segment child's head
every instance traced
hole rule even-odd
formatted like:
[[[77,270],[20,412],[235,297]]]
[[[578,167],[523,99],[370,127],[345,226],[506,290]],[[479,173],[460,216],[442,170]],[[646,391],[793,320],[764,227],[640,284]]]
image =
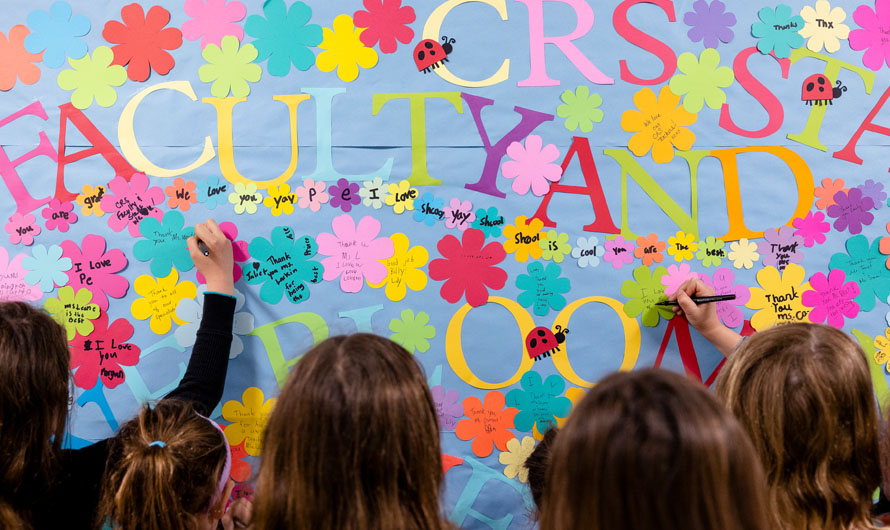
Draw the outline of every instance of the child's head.
[[[767,475],[771,510],[778,528],[832,529],[869,525],[871,498],[880,481],[877,416],[867,359],[858,344],[844,332],[828,326],[809,324],[785,324],[756,334],[745,341],[729,358],[716,382],[716,393],[734,413],[750,436]]]
[[[219,426],[197,413],[190,404],[173,400],[163,400],[153,408],[145,406],[137,417],[123,425],[111,448],[99,514],[101,520],[110,520],[114,528],[122,530],[197,530],[216,527],[216,522],[221,516],[232,485],[228,477],[231,456],[229,446]]]
[[[537,509],[536,518],[542,510],[542,502],[546,485],[547,473],[549,466],[552,447],[558,429],[554,426],[545,432],[541,440],[523,464],[528,471],[528,483]]]
[[[318,530],[379,529],[439,529],[445,527],[437,506],[443,476],[436,409],[421,368],[410,353],[390,340],[370,334],[330,337],[304,355],[294,368],[267,423],[257,490],[256,519],[258,529],[303,528]]]
[[[658,370],[645,370],[637,372],[612,374],[598,383],[576,407],[559,433],[553,445],[541,520],[541,530],[609,530],[619,528],[634,530],[671,529],[698,530],[762,530],[766,528],[763,475],[756,455],[742,428],[729,412],[699,384],[672,373]]]

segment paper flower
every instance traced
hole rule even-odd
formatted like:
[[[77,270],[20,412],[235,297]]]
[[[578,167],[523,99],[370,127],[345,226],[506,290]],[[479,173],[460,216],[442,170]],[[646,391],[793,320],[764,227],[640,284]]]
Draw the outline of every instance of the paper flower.
[[[694,234],[687,234],[682,231],[678,231],[675,236],[668,237],[667,253],[674,257],[675,261],[680,262],[686,260],[691,260],[698,249],[698,243],[694,241],[696,238]]]
[[[857,188],[851,188],[848,192],[838,191],[834,197],[835,203],[827,208],[826,213],[835,220],[833,224],[834,229],[840,232],[847,230],[854,235],[862,232],[862,225],[870,225],[874,219],[874,215],[869,211],[873,209],[874,204],[871,198],[862,196],[862,191]]]
[[[862,61],[865,66],[875,71],[880,70],[885,63],[890,67],[890,44],[886,37],[886,28],[890,26],[890,0],[876,0],[874,9],[865,4],[858,6],[853,14],[853,18],[860,29],[856,29],[849,33],[849,42],[852,49],[857,51],[866,50],[863,56]],[[28,49],[33,52],[37,50]]]
[[[72,16],[72,8],[67,2],[58,1],[53,3],[48,12],[37,10],[30,12],[27,18],[27,23],[31,33],[24,38],[25,49],[32,54],[39,54],[43,51],[43,63],[50,68],[57,68],[63,65],[66,58],[79,59],[85,56],[88,51],[87,45],[81,38],[89,33],[91,25],[87,17],[80,15]]]
[[[489,295],[488,289],[498,290],[503,288],[507,279],[507,272],[496,265],[504,261],[506,254],[500,242],[491,242],[485,246],[485,238],[480,230],[470,229],[463,232],[460,242],[454,235],[447,235],[438,242],[437,248],[442,258],[431,261],[428,268],[430,278],[437,281],[445,281],[440,290],[441,296],[450,303],[457,303],[465,294],[467,303],[475,307],[487,303]]]
[[[21,263],[22,269],[30,271],[25,277],[25,281],[31,285],[38,285],[41,291],[48,293],[52,291],[55,286],[64,286],[68,284],[69,278],[66,272],[72,268],[72,259],[63,256],[63,248],[57,245],[52,245],[48,248],[43,245],[35,245],[32,250],[32,255],[24,258]]]
[[[204,204],[208,209],[212,210],[220,205],[228,202],[227,193],[229,185],[225,182],[221,182],[217,176],[213,175],[203,180],[196,182],[196,196],[197,202]]]
[[[643,265],[650,266],[654,263],[660,263],[664,258],[663,252],[666,247],[666,243],[659,240],[657,234],[651,233],[647,236],[642,236],[637,239],[636,244],[637,246],[634,251],[634,256],[642,260]]]
[[[538,241],[538,245],[542,248],[542,259],[547,260],[551,260],[557,263],[561,263],[567,255],[571,254],[572,250],[572,246],[568,242],[569,237],[567,233],[559,233],[555,230],[550,230],[544,234],[544,237]]]
[[[362,199],[363,204],[368,207],[373,207],[374,209],[378,209],[382,208],[384,199],[383,184],[383,178],[377,177],[371,180],[363,182],[359,194]]]
[[[371,48],[379,42],[381,52],[387,54],[395,53],[397,47],[397,41],[408,45],[414,37],[414,31],[410,28],[409,24],[415,21],[416,17],[414,10],[411,6],[401,5],[401,0],[364,0],[363,4],[366,9],[356,11],[353,16],[356,28],[366,28],[361,33],[359,38],[364,45]]]
[[[132,338],[134,331],[133,325],[124,318],[117,319],[109,325],[107,314],[103,313],[93,322],[94,330],[88,335],[78,335],[70,344],[71,357],[70,366],[74,372],[73,379],[76,386],[85,389],[92,389],[100,379],[106,388],[115,388],[126,380],[126,375],[121,366],[135,366],[139,361],[141,350],[137,345],[126,342]]]
[[[824,210],[835,203],[834,195],[839,191],[848,192],[849,188],[844,187],[845,183],[843,179],[837,178],[833,180],[829,178],[826,178],[821,181],[821,186],[817,186],[814,191],[816,197],[819,197],[815,204],[818,209]]]
[[[812,51],[818,53],[824,48],[829,53],[837,52],[840,48],[840,40],[846,40],[850,33],[850,28],[843,23],[846,18],[846,12],[840,7],[831,8],[830,3],[826,0],[818,0],[815,4],[815,9],[810,6],[804,6],[801,10],[800,14],[805,23],[803,28],[799,30],[800,35],[807,40],[807,48]]]
[[[628,142],[628,148],[637,156],[643,156],[652,151],[652,159],[657,163],[667,163],[674,159],[674,148],[684,151],[691,149],[695,141],[695,134],[685,127],[694,124],[698,116],[687,111],[680,104],[680,97],[673,94],[668,86],[663,86],[657,98],[651,89],[643,88],[634,95],[634,103],[638,110],[627,110],[622,114],[621,127],[626,131],[635,133]]]
[[[165,76],[174,66],[175,60],[166,50],[177,50],[182,44],[182,32],[174,27],[164,28],[170,21],[170,12],[159,5],[151,7],[146,15],[142,6],[137,3],[131,3],[120,9],[123,23],[113,20],[106,23],[102,35],[105,40],[116,45],[111,48],[114,56],[113,64],[122,66],[127,65],[127,75],[130,80],[140,82],[148,80],[151,70]]]
[[[714,0],[710,4],[704,0],[697,0],[693,5],[693,11],[684,14],[684,23],[691,28],[686,34],[692,42],[702,42],[706,48],[717,48],[720,42],[727,43],[732,41],[734,33],[731,27],[735,25],[737,21],[733,13],[725,11],[726,5],[719,0]]]
[[[874,357],[875,362],[879,365],[884,365],[890,358],[890,326],[885,331],[885,336],[879,336],[875,338],[873,344],[876,350]]]
[[[435,406],[441,430],[453,431],[457,424],[457,419],[464,415],[464,409],[462,404],[458,402],[459,398],[459,393],[453,389],[446,391],[442,385],[432,386],[430,390]]]
[[[611,263],[614,269],[620,269],[625,265],[630,265],[634,259],[634,245],[632,241],[627,241],[620,235],[613,240],[605,242],[605,253],[603,258],[607,263]]]
[[[242,403],[234,400],[225,403],[222,408],[222,415],[224,419],[233,423],[225,428],[225,435],[230,444],[235,445],[243,443],[248,456],[260,456],[262,447],[262,436],[268,418],[277,401],[277,397],[266,400],[262,391],[255,387],[249,387],[242,393]]]
[[[80,289],[75,292],[70,285],[59,288],[57,298],[50,298],[45,301],[43,307],[49,313],[65,328],[68,341],[72,341],[77,333],[83,336],[90,335],[94,329],[93,321],[100,317],[100,307],[92,302],[92,293],[86,289]]]
[[[511,479],[516,478],[523,483],[527,483],[529,470],[525,466],[525,462],[534,451],[535,447],[535,441],[533,437],[525,436],[521,442],[516,438],[510,439],[507,443],[507,450],[500,453],[499,458],[500,464],[505,464],[504,475]]]
[[[506,149],[506,153],[510,159],[503,163],[501,168],[504,178],[513,179],[512,188],[517,194],[524,195],[530,190],[537,196],[542,196],[549,192],[551,182],[558,182],[562,175],[562,167],[558,164],[554,163],[560,156],[558,148],[552,144],[543,145],[542,137],[536,135],[529,135],[525,141],[525,145],[517,141],[511,143]]]
[[[544,433],[556,424],[556,418],[563,418],[567,417],[572,408],[572,402],[566,397],[561,395],[565,389],[565,380],[559,375],[551,375],[544,381],[538,372],[529,370],[519,380],[523,390],[517,389],[511,390],[506,397],[506,404],[519,410],[514,419],[515,428],[520,431],[530,432],[535,426],[539,432]]]
[[[516,437],[509,429],[514,428],[514,418],[518,412],[516,408],[509,407],[505,408],[506,402],[504,395],[500,391],[492,390],[485,395],[484,403],[474,396],[467,397],[463,402],[464,412],[467,418],[458,422],[455,433],[460,440],[473,440],[472,447],[473,452],[476,456],[484,458],[491,454],[494,446],[503,451],[507,450],[506,442]]]
[[[582,133],[588,133],[592,131],[594,122],[601,123],[604,117],[604,112],[599,108],[603,101],[599,94],[590,94],[588,87],[582,85],[577,87],[575,91],[567,90],[563,92],[560,99],[564,102],[557,107],[557,115],[564,119],[564,127],[569,131],[574,131],[580,129]]]
[[[183,12],[191,18],[182,24],[182,34],[184,38],[191,41],[200,39],[200,44],[203,49],[210,44],[220,45],[223,36],[233,35],[240,41],[243,37],[243,29],[237,22],[243,19],[246,13],[246,7],[242,2],[235,0],[185,0]]]
[[[123,176],[117,176],[108,183],[108,192],[101,199],[101,208],[109,214],[108,225],[113,231],[119,232],[128,227],[131,236],[136,237],[140,236],[139,225],[144,218],[150,217],[161,219],[162,213],[157,206],[164,201],[164,193],[160,187],[149,187],[149,179],[145,174],[136,173],[131,176],[129,183]]]
[[[289,215],[293,213],[297,197],[296,193],[292,193],[289,184],[283,184],[279,186],[270,186],[267,190],[268,196],[264,199],[263,204],[270,209],[273,216],[277,217],[283,214]]]
[[[760,254],[757,252],[758,248],[758,243],[750,241],[746,238],[743,238],[738,241],[730,243],[730,251],[727,257],[733,262],[733,266],[737,269],[745,268],[746,269],[751,269],[754,263],[760,261]]]
[[[805,268],[791,262],[781,273],[777,268],[770,266],[761,269],[756,276],[759,287],[750,287],[750,299],[746,307],[757,310],[750,320],[752,326],[755,330],[760,331],[770,328],[776,323],[799,322],[807,322],[809,309],[802,304],[802,295],[811,289],[810,284],[806,280]]]
[[[803,241],[804,246],[808,248],[813,247],[816,243],[821,244],[825,242],[826,238],[825,234],[829,232],[830,226],[829,222],[824,222],[825,216],[821,211],[816,212],[808,212],[806,216],[802,218],[794,218],[792,223],[795,228],[794,235],[800,237]]]
[[[41,299],[44,294],[38,286],[30,284],[26,281],[26,271],[22,268],[22,263],[27,256],[26,254],[18,254],[10,260],[9,255],[5,247],[0,246],[0,300],[5,301],[33,301]]]
[[[804,42],[804,38],[797,32],[804,28],[804,19],[798,15],[792,16],[791,8],[787,5],[781,4],[775,8],[764,7],[758,11],[759,22],[755,22],[751,28],[752,35],[758,39],[757,48],[762,54],[768,54],[772,51],[778,59],[789,58],[792,49],[800,48]]]
[[[92,292],[92,301],[98,305],[103,311],[107,311],[109,304],[108,296],[115,298],[121,298],[125,296],[129,288],[129,282],[127,278],[119,274],[127,265],[128,261],[122,250],[118,248],[109,249],[106,253],[106,242],[103,237],[95,234],[89,234],[83,238],[80,247],[73,241],[64,241],[60,245],[63,250],[63,257],[71,259],[72,267],[67,271],[68,277],[68,284],[77,289],[85,288]]]
[[[872,311],[875,306],[875,296],[882,301],[886,300],[890,294],[890,272],[885,265],[885,260],[879,249],[880,241],[876,238],[870,245],[867,238],[863,235],[858,235],[849,238],[845,245],[847,253],[837,253],[832,256],[829,262],[829,269],[842,269],[846,274],[846,280],[854,281],[859,285],[860,293],[855,300],[862,311]]]
[[[64,90],[73,92],[70,98],[71,103],[78,109],[85,109],[90,107],[94,100],[100,107],[110,107],[117,101],[117,94],[114,88],[123,85],[126,80],[126,70],[121,66],[112,64],[114,53],[107,46],[100,46],[94,50],[92,57],[88,54],[80,59],[69,59],[68,61],[72,68],[61,71],[57,79],[58,86]]]
[[[704,241],[698,241],[699,249],[695,257],[700,260],[704,267],[719,266],[722,260],[726,255],[724,248],[725,242],[709,235]]]
[[[75,202],[82,207],[81,211],[84,216],[88,217],[92,215],[98,218],[104,216],[105,214],[101,207],[101,200],[106,192],[106,187],[97,185],[95,188],[89,184],[82,187],[81,193],[77,195]]]
[[[240,214],[246,213],[253,214],[257,212],[257,205],[263,203],[263,197],[258,191],[255,183],[251,182],[246,184],[240,183],[235,183],[235,191],[228,195],[228,199],[229,203],[233,204],[235,213]]]
[[[572,250],[571,255],[578,260],[578,266],[582,268],[591,267],[596,267],[600,264],[601,258],[605,253],[604,247],[599,244],[599,239],[595,236],[591,236],[587,238],[579,237],[576,242],[576,246]]]
[[[61,232],[67,232],[70,224],[74,224],[78,219],[77,215],[73,212],[74,205],[70,202],[62,202],[58,199],[52,199],[48,204],[41,212],[42,217],[46,220],[45,225],[48,230],[52,230],[57,229]]]
[[[307,235],[297,238],[291,228],[284,226],[277,226],[271,232],[270,240],[260,237],[253,238],[248,247],[249,253],[257,261],[245,268],[246,282],[251,285],[262,284],[260,295],[261,299],[270,304],[278,304],[285,292],[292,303],[300,303],[308,299],[310,295],[307,283],[321,283],[324,266],[311,258],[315,256],[318,248],[315,240]]]
[[[260,80],[262,71],[261,67],[253,62],[258,56],[256,48],[251,44],[240,45],[237,37],[231,35],[223,36],[220,46],[210,43],[203,49],[202,56],[209,64],[202,65],[198,70],[200,80],[205,83],[211,83],[211,94],[218,98],[225,98],[230,94],[236,98],[246,97],[251,91],[248,82],[255,83]]]
[[[336,68],[338,78],[345,82],[353,82],[358,76],[360,67],[366,69],[374,67],[378,61],[378,53],[372,48],[366,47],[359,37],[364,30],[354,26],[352,17],[343,13],[333,20],[333,29],[323,28],[323,39],[318,47],[323,50],[316,58],[316,65],[321,72],[331,72]]]
[[[471,201],[462,201],[458,198],[452,198],[448,206],[445,210],[445,222],[446,228],[456,228],[461,231],[463,231],[470,227],[473,221],[475,221],[475,215]]]
[[[182,298],[194,298],[196,294],[196,285],[189,281],[179,282],[179,276],[176,269],[171,269],[168,276],[161,278],[157,278],[147,275],[137,277],[133,285],[136,292],[142,298],[136,298],[131,304],[131,314],[138,320],[150,319],[149,326],[152,332],[162,335],[170,331],[173,321],[180,325],[185,324],[175,314],[175,310]]]
[[[775,266],[780,272],[790,263],[795,263],[800,264],[803,260],[804,256],[800,249],[803,245],[803,239],[799,236],[794,234],[793,228],[786,225],[784,225],[778,229],[768,230],[764,232],[764,238],[758,245],[758,250],[762,258],[764,266]]]
[[[31,245],[34,241],[34,236],[41,234],[40,226],[37,224],[35,215],[29,214],[21,215],[23,214],[16,212],[9,218],[9,222],[5,223],[5,229],[10,236],[9,240],[13,244],[18,244]]]
[[[353,205],[358,205],[361,201],[361,197],[359,194],[359,187],[357,183],[351,183],[344,178],[340,178],[337,183],[330,186],[329,190],[331,198],[330,205],[335,208],[340,208],[342,211],[347,213],[351,211]]]
[[[415,291],[422,291],[426,286],[428,279],[421,267],[426,265],[429,257],[428,252],[422,245],[409,248],[410,242],[406,235],[401,233],[395,233],[390,238],[393,243],[394,253],[391,257],[382,261],[387,270],[387,275],[381,283],[377,284],[369,283],[374,289],[386,285],[385,293],[388,299],[395,301],[399,301],[405,298],[408,289]]]
[[[34,85],[40,78],[40,68],[34,64],[42,60],[42,53],[30,53],[25,49],[24,41],[31,31],[25,26],[17,25],[10,28],[8,38],[0,31],[0,55],[3,59],[4,64],[0,68],[0,91],[8,91],[14,87],[17,79],[27,85]]]
[[[393,211],[397,214],[401,214],[407,210],[414,210],[414,201],[419,195],[416,188],[411,187],[410,182],[406,179],[397,183],[389,184],[387,188],[388,193],[385,198],[385,204],[393,207]],[[356,205],[360,197],[355,196]],[[357,184],[353,184],[357,191]]]
[[[890,255],[890,237],[885,236],[879,239],[879,250],[882,254],[886,255]],[[888,257],[886,263],[888,269],[890,269],[890,257]],[[887,232],[890,233],[890,223],[888,223],[886,227]]]
[[[740,284],[734,285],[735,277],[733,271],[727,267],[722,267],[715,270],[712,278],[706,274],[698,274],[704,283],[713,288],[716,295],[736,295],[735,300],[715,302],[715,308],[718,316],[725,325],[731,328],[736,328],[744,324],[745,317],[739,306],[744,306],[750,299],[750,291],[748,287]]]
[[[876,182],[872,179],[868,179],[862,184],[856,187],[861,190],[863,197],[868,197],[872,199],[874,203],[874,210],[880,209],[887,199],[887,194],[884,190],[884,185],[880,182]]]
[[[370,284],[379,284],[386,278],[388,271],[382,261],[392,257],[394,253],[394,245],[392,240],[386,237],[378,237],[382,226],[378,220],[368,216],[362,217],[357,226],[351,216],[344,214],[333,219],[332,223],[333,233],[322,233],[317,237],[319,254],[329,256],[322,261],[324,268],[324,281],[332,281],[340,277],[340,286],[343,291],[353,293],[361,291],[365,277]]]
[[[176,306],[175,315],[183,323],[175,330],[174,335],[180,347],[190,347],[194,345],[203,315],[204,297],[206,290],[206,285],[200,285],[197,289],[195,298],[182,298]],[[235,288],[234,293],[236,301],[232,332],[233,336],[229,352],[229,359],[235,359],[243,350],[243,342],[240,336],[248,335],[254,328],[254,315],[244,310],[246,299],[244,295]]]
[[[664,288],[664,295],[669,296],[674,294],[682,283],[690,279],[694,279],[699,277],[698,273],[691,271],[690,264],[684,263],[678,265],[671,265],[666,269],[666,273],[659,279]]]
[[[241,240],[237,240],[239,231],[237,227],[234,223],[226,221],[219,223],[220,229],[226,238],[231,241],[233,252],[233,282],[237,282],[241,279],[243,271],[239,262],[243,262],[249,259],[248,242]],[[206,283],[206,279],[198,269],[196,276],[198,283],[202,284]]]
[[[518,216],[515,220],[513,225],[505,225],[503,232],[506,239],[503,245],[503,249],[508,253],[513,253],[517,262],[526,262],[530,257],[533,259],[538,259],[542,257],[543,249],[538,244],[542,236],[541,231],[544,222],[537,218],[533,218],[529,221],[526,216]]]
[[[481,207],[476,213],[474,221],[470,227],[482,230],[486,237],[499,237],[505,224],[505,220],[504,216],[499,214],[497,207],[490,207],[486,209]]]
[[[167,206],[172,209],[180,208],[183,211],[188,211],[192,205],[198,201],[196,189],[196,183],[192,181],[186,181],[178,176],[174,181],[173,185],[165,187],[165,195],[170,198],[167,201]]]
[[[143,238],[135,243],[133,249],[133,256],[140,261],[151,261],[150,273],[159,278],[168,275],[172,267],[182,271],[187,271],[193,268],[194,264],[187,246],[187,239],[194,235],[194,227],[184,227],[185,219],[179,211],[171,210],[166,213],[161,221],[151,217],[143,220],[140,224],[139,229]]]
[[[535,315],[546,316],[551,308],[557,312],[566,306],[566,300],[563,294],[569,293],[571,286],[569,278],[561,277],[561,267],[555,263],[548,264],[546,268],[540,262],[531,262],[527,267],[528,274],[519,274],[515,283],[516,287],[522,291],[518,296],[517,300],[520,305],[527,308],[532,307]]]
[[[639,266],[633,270],[634,280],[623,281],[620,293],[629,300],[622,306],[626,314],[632,319],[642,315],[641,320],[644,326],[655,327],[659,321],[659,317],[669,320],[675,315],[669,306],[660,306],[654,305],[658,302],[667,300],[665,293],[665,288],[661,281],[668,271],[664,266],[660,266],[653,270],[646,266]]]
[[[434,326],[428,325],[430,318],[428,314],[421,311],[416,314],[410,309],[404,309],[400,315],[400,319],[392,319],[389,324],[389,328],[393,333],[389,338],[413,354],[416,352],[424,353],[430,349],[429,339],[436,337],[436,330]]]
[[[245,460],[248,455],[244,447],[244,440],[240,444],[234,445],[230,445],[231,458],[232,460],[229,478],[236,482],[244,482],[249,479],[252,473],[252,468],[249,461]],[[243,484],[238,484],[233,490],[233,496],[236,489]],[[224,429],[229,426],[221,425],[220,427]]]
[[[675,74],[671,79],[669,85],[672,92],[678,96],[684,95],[683,106],[689,113],[697,113],[702,110],[704,104],[713,109],[720,109],[726,100],[726,94],[722,89],[731,85],[735,79],[732,69],[726,66],[720,67],[720,54],[715,48],[705,48],[698,57],[688,52],[681,54],[677,62],[678,69],[683,73]]]
[[[445,215],[444,202],[444,198],[436,198],[432,193],[427,192],[418,200],[413,216],[414,221],[423,223],[427,226],[434,226],[436,222],[444,219]]]
[[[803,293],[802,298],[803,305],[811,308],[809,315],[809,321],[816,323],[823,323],[838,328],[843,328],[845,317],[851,319],[857,316],[860,310],[859,305],[853,300],[861,293],[858,284],[854,281],[847,282],[844,271],[840,269],[835,269],[830,271],[827,277],[821,272],[813,275],[809,280],[813,290]]]
[[[290,71],[291,64],[299,70],[305,71],[315,64],[315,56],[310,47],[318,46],[322,41],[322,30],[320,25],[308,23],[312,15],[312,9],[302,1],[295,2],[288,8],[283,0],[268,0],[263,5],[264,16],[252,15],[246,19],[245,30],[247,34],[258,39],[252,42],[258,52],[257,63],[268,59],[267,70],[272,76],[285,77]]]
[[[329,193],[325,192],[326,184],[322,181],[315,181],[310,178],[303,180],[303,185],[296,188],[295,191],[296,196],[299,197],[298,206],[302,209],[308,208],[313,212],[318,212],[322,204],[326,204],[330,199]]]

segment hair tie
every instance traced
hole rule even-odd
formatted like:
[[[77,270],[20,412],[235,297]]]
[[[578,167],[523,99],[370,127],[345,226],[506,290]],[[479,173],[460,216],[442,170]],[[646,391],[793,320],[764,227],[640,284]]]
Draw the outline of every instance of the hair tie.
[[[149,447],[156,446],[163,448],[167,447],[166,446],[165,442],[157,440],[148,444]]]

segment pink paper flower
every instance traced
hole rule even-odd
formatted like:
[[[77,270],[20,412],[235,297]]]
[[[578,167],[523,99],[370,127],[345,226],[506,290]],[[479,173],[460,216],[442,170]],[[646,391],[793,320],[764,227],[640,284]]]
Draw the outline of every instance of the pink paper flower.
[[[543,143],[541,137],[537,135],[529,135],[526,139],[524,147],[520,142],[512,142],[505,151],[511,159],[503,163],[502,172],[505,178],[513,179],[512,190],[521,195],[527,194],[530,188],[535,196],[542,196],[549,191],[551,182],[558,182],[562,175],[561,165],[552,163],[559,158],[560,154],[556,146],[551,144],[542,147]]]
[[[27,214],[23,215],[17,212],[9,218],[9,222],[5,224],[5,229],[10,235],[10,241],[13,245],[21,243],[25,245],[31,245],[34,241],[34,236],[38,235],[41,231],[40,227],[36,222],[36,217],[31,214]]]
[[[46,220],[45,225],[48,230],[52,230],[57,229],[61,232],[67,232],[70,224],[74,224],[78,219],[77,215],[73,212],[74,205],[70,202],[62,202],[57,199],[52,199],[49,203],[41,212],[42,217]]]
[[[324,268],[323,280],[330,281],[340,278],[340,286],[343,291],[353,293],[361,291],[365,279],[372,284],[381,284],[388,274],[388,268],[380,261],[393,257],[394,247],[392,240],[386,237],[377,238],[382,224],[375,218],[368,216],[363,217],[357,225],[350,215],[344,214],[333,219],[332,223],[333,233],[322,233],[317,237],[318,253],[329,257],[321,261]]]
[[[876,0],[874,9],[866,5],[861,5],[854,10],[853,19],[861,29],[856,29],[850,32],[849,37],[850,47],[854,50],[866,50],[863,56],[862,61],[865,66],[875,71],[879,71],[885,63],[890,67],[890,43],[887,38],[887,28],[890,28],[890,0]]]
[[[318,212],[322,204],[328,203],[330,196],[325,191],[326,183],[322,181],[314,181],[311,177],[304,180],[303,185],[296,188],[295,193],[299,197],[298,206],[303,209],[308,208],[314,212]]]
[[[689,263],[683,263],[679,265],[670,265],[667,269],[667,273],[661,277],[661,282],[665,287],[665,295],[670,296],[674,293],[683,282],[691,278],[696,278],[700,275],[691,271]]]
[[[739,307],[746,305],[750,298],[750,289],[744,285],[734,285],[734,274],[731,268],[721,267],[714,271],[713,279],[705,273],[700,273],[699,277],[708,285],[714,289],[716,295],[736,295],[735,300],[717,302],[715,306],[718,316],[725,325],[732,328],[736,328],[744,324],[744,315]]]
[[[429,277],[437,281],[445,281],[440,290],[441,296],[450,303],[457,303],[465,294],[467,303],[474,307],[487,303],[489,295],[488,289],[498,290],[503,288],[507,279],[507,273],[496,265],[503,261],[506,255],[501,242],[492,242],[485,246],[485,237],[482,231],[477,229],[469,229],[464,232],[460,241],[454,235],[447,235],[438,242],[437,249],[444,258],[432,260],[429,265]]]
[[[10,262],[9,256],[5,247],[0,246],[0,300],[5,301],[33,301],[41,299],[43,294],[38,284],[32,285],[28,284],[25,279],[27,272],[22,266],[22,261],[28,256],[24,253],[16,255]]]
[[[101,310],[106,311],[109,306],[108,296],[116,298],[121,298],[125,296],[129,287],[129,282],[127,278],[117,274],[127,266],[128,261],[123,251],[117,248],[106,251],[106,241],[102,236],[91,234],[84,237],[80,247],[72,240],[63,241],[60,245],[63,250],[63,256],[72,260],[72,268],[65,272],[69,278],[68,284],[76,292],[83,288],[92,292],[92,302],[98,305]]]
[[[465,231],[476,218],[471,201],[462,201],[457,198],[453,198],[445,210],[445,223],[447,228],[457,228],[461,231]]]
[[[860,294],[859,285],[854,281],[846,282],[845,272],[841,269],[832,269],[827,277],[822,273],[817,273],[810,278],[810,284],[813,290],[803,292],[801,301],[804,306],[813,308],[809,314],[810,321],[816,323],[825,323],[833,327],[842,328],[844,324],[844,318],[856,318],[861,308],[854,299]]]
[[[161,221],[162,213],[158,206],[164,202],[164,191],[159,187],[149,187],[149,179],[144,173],[134,173],[128,183],[123,176],[117,176],[109,182],[107,192],[100,201],[100,206],[103,211],[109,214],[108,223],[109,227],[117,233],[128,227],[131,236],[140,237],[139,224],[144,217],[153,217]]]
[[[182,24],[182,36],[188,40],[201,40],[200,44],[202,49],[209,44],[220,45],[223,37],[229,35],[235,35],[240,42],[243,38],[243,29],[237,22],[241,21],[246,15],[246,7],[242,2],[235,0],[185,0],[184,11],[191,18]]]
[[[826,217],[822,211],[816,212],[808,212],[806,216],[802,218],[795,218],[792,225],[796,228],[794,235],[802,238],[805,246],[809,248],[817,244],[821,244],[825,242],[826,238],[825,234],[829,232],[831,227],[830,223],[824,221]]]
[[[624,265],[628,265],[632,263],[634,259],[634,243],[630,241],[626,241],[623,237],[619,235],[614,240],[605,242],[604,246],[606,251],[603,257],[604,261],[612,264],[613,268],[617,269],[621,269]]]
[[[237,226],[231,222],[221,222],[219,226],[224,235],[232,242],[234,263],[233,268],[233,281],[236,282],[241,279],[243,271],[239,262],[243,262],[249,259],[250,255],[248,251],[248,242],[241,240],[237,240],[238,232]],[[196,276],[197,281],[201,284],[206,284],[206,279],[199,270]]]
[[[411,6],[401,6],[401,0],[364,0],[363,4],[366,10],[359,10],[354,13],[353,18],[356,28],[365,28],[359,38],[364,45],[371,48],[379,42],[381,52],[387,54],[394,53],[397,48],[397,40],[403,44],[410,44],[415,34],[408,24],[414,22],[416,18],[415,12]]]
[[[70,344],[71,355],[70,366],[74,373],[73,379],[76,386],[85,389],[92,389],[100,378],[105,387],[113,389],[125,381],[125,374],[121,366],[133,366],[138,363],[141,351],[138,346],[125,342],[133,336],[134,329],[131,323],[122,317],[109,325],[107,313],[102,312],[97,320],[93,320],[94,330],[86,337],[78,334]]]

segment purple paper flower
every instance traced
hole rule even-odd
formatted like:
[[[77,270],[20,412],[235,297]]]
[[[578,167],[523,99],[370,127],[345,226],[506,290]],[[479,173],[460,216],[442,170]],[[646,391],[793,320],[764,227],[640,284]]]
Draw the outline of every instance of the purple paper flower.
[[[868,197],[872,199],[874,203],[874,209],[876,210],[880,209],[887,198],[887,193],[885,192],[883,183],[873,181],[872,179],[868,179],[861,185],[856,187],[862,191],[863,197]]]
[[[345,212],[350,212],[354,204],[357,205],[361,202],[361,197],[359,193],[359,185],[356,183],[350,183],[344,178],[340,178],[336,184],[332,185],[328,188],[330,195],[330,205],[336,208],[340,208]]]
[[[734,38],[734,32],[730,27],[737,23],[734,13],[725,12],[726,5],[719,0],[715,0],[709,4],[704,0],[697,0],[693,5],[694,12],[687,12],[684,16],[684,23],[692,28],[686,33],[692,42],[699,42],[703,40],[705,48],[718,48],[719,42],[728,43]]]
[[[800,250],[804,243],[803,238],[795,233],[793,228],[785,225],[778,229],[768,230],[764,232],[764,240],[758,244],[758,251],[763,258],[763,266],[775,266],[779,271],[783,271],[789,263],[800,264],[803,260],[803,254]]]
[[[825,215],[820,211],[816,212],[808,212],[807,216],[803,218],[794,218],[793,225],[796,229],[794,234],[802,238],[806,247],[813,247],[816,243],[821,244],[825,242],[826,238],[825,234],[830,231],[830,224],[824,221]]]
[[[835,204],[828,207],[827,212],[830,217],[835,218],[834,228],[841,233],[848,228],[850,234],[859,234],[862,230],[862,225],[870,225],[875,218],[870,211],[874,206],[873,200],[869,197],[863,197],[862,190],[852,187],[847,194],[840,190],[834,196]]]
[[[604,261],[612,264],[613,268],[618,269],[622,268],[624,265],[628,265],[632,263],[634,258],[633,253],[634,247],[634,243],[630,241],[626,241],[623,237],[619,235],[613,241],[606,241],[604,246],[606,251],[603,257]]]
[[[443,386],[439,385],[431,388],[431,392],[434,402],[441,430],[453,431],[456,427],[457,419],[464,415],[464,407],[459,401],[459,395],[457,391],[452,389],[446,392]]]
[[[734,285],[734,274],[731,268],[722,267],[715,270],[712,278],[703,272],[699,274],[701,279],[715,290],[715,295],[736,295],[735,300],[717,302],[715,306],[718,317],[728,327],[735,328],[743,324],[745,319],[739,306],[743,306],[750,300],[750,289],[744,285]]]

